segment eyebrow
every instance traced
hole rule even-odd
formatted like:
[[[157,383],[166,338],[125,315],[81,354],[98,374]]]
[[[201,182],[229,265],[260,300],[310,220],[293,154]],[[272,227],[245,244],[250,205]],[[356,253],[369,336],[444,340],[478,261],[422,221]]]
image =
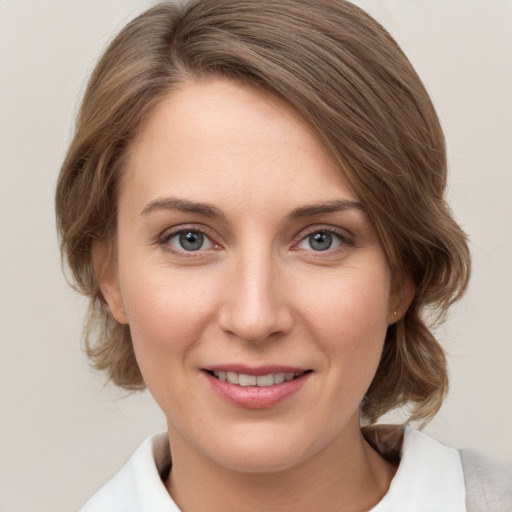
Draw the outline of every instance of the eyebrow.
[[[178,210],[187,213],[193,213],[212,218],[224,218],[225,216],[221,210],[210,204],[199,202],[193,202],[188,200],[170,197],[170,198],[157,199],[147,204],[142,211],[141,215],[145,216],[155,211],[164,210]]]
[[[341,212],[352,209],[364,210],[362,204],[356,201],[340,199],[320,203],[302,206],[295,209],[288,215],[289,220],[294,220],[302,218],[324,214]]]
[[[176,210],[188,213],[193,213],[212,218],[224,219],[225,215],[220,209],[208,203],[199,202],[195,202],[183,199],[170,197],[170,198],[157,199],[147,204],[142,211],[141,215],[145,216],[155,211],[164,210]],[[305,205],[292,210],[288,216],[288,220],[295,220],[307,217],[331,213],[341,212],[351,209],[356,209],[363,210],[363,206],[359,202],[342,199],[338,199],[309,205]]]

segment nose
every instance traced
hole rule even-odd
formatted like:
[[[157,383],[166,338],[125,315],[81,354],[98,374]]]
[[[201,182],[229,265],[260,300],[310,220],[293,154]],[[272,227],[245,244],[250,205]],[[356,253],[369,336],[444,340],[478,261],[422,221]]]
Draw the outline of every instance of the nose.
[[[272,338],[285,334],[291,330],[293,320],[288,291],[281,271],[272,255],[264,254],[257,255],[253,253],[235,263],[235,270],[228,273],[223,296],[225,297],[219,316],[219,323],[223,331],[243,341],[250,343],[261,343]]]

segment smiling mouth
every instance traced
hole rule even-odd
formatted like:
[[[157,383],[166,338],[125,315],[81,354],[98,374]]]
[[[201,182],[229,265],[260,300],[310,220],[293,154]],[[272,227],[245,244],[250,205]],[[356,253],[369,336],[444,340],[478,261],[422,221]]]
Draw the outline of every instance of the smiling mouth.
[[[312,372],[310,370],[299,372],[292,372],[282,373],[284,372],[272,373],[258,376],[228,371],[214,371],[206,370],[209,374],[221,381],[237,385],[243,387],[255,386],[260,387],[268,387],[288,382],[301,377],[306,374]]]

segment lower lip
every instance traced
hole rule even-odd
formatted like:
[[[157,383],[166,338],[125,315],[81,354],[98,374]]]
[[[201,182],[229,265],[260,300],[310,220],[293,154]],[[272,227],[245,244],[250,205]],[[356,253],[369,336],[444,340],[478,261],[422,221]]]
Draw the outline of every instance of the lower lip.
[[[204,371],[205,376],[212,387],[222,398],[239,407],[250,409],[264,409],[273,407],[279,404],[300,390],[306,382],[311,374],[311,372],[306,373],[290,381],[286,381],[282,383],[267,387],[251,386],[246,387],[219,380],[208,372]]]

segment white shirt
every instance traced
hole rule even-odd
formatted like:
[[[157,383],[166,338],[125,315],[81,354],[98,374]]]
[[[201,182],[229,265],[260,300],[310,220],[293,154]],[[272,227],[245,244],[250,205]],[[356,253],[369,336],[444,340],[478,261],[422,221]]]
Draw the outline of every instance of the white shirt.
[[[384,498],[368,512],[466,512],[465,499],[465,483],[460,455],[457,450],[444,446],[420,432],[406,428],[402,447],[399,467]],[[164,486],[159,474],[170,464],[169,446],[166,432],[147,438],[122,469],[89,500],[80,512],[180,512]]]

